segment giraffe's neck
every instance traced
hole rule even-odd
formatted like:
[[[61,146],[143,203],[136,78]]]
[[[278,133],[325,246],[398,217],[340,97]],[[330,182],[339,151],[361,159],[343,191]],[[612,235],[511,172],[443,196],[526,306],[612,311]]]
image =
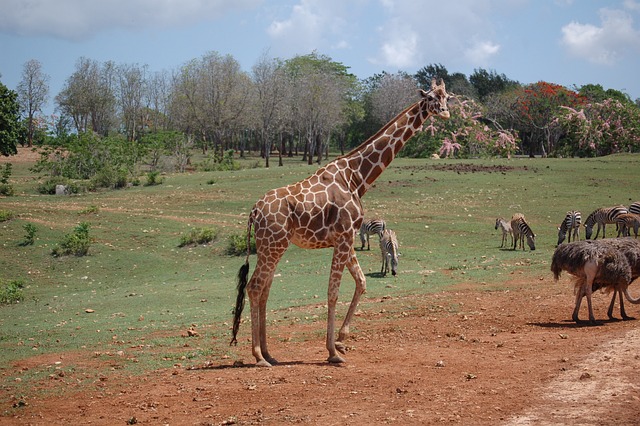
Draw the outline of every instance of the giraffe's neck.
[[[357,177],[356,188],[351,188],[358,192],[359,196],[363,196],[369,188],[391,162],[404,145],[422,126],[429,115],[423,101],[419,101],[405,109],[386,125],[376,134],[346,155],[342,158],[347,160],[351,170]]]

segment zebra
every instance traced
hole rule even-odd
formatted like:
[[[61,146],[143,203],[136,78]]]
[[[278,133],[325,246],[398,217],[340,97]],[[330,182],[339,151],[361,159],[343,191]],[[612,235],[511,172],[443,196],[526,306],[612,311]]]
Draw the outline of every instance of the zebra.
[[[640,201],[636,201],[631,204],[628,209],[628,213],[636,214],[640,214]]]
[[[508,222],[501,217],[496,218],[495,227],[496,231],[499,227],[502,231],[502,235],[501,248],[505,246],[508,237],[506,236],[509,235],[510,239],[509,245],[512,245],[513,241],[513,234],[510,222]]]
[[[397,273],[398,257],[398,243],[396,235],[394,231],[390,229],[385,229],[380,239],[380,245],[382,260],[381,274],[385,277],[389,269],[389,263],[391,267],[391,272],[394,277]]]
[[[532,251],[535,250],[535,235],[522,214],[517,213],[512,216],[511,222],[511,226],[513,233],[514,238],[513,245],[513,250],[516,250],[517,244],[520,241],[520,246],[524,251],[524,238],[526,237],[528,246]]]
[[[612,224],[616,223],[615,219],[619,215],[628,213],[627,208],[621,205],[607,208],[599,208],[592,212],[587,218],[584,225],[585,227],[585,235],[587,240],[591,238],[593,227],[597,223],[597,231],[594,239],[597,239],[601,226],[603,233],[602,237],[605,238],[605,226],[607,223]]]
[[[640,215],[632,213],[628,213],[624,214],[619,214],[615,220],[618,227],[618,232],[617,237],[624,236],[630,236],[630,230],[633,229],[635,238],[639,237],[638,236],[640,225]]]
[[[360,250],[364,250],[365,242],[367,245],[367,250],[370,250],[370,246],[369,237],[376,234],[381,238],[383,233],[386,228],[386,224],[384,220],[378,218],[374,219],[364,220],[361,226],[359,234],[362,245]]]
[[[568,233],[568,242],[571,242],[573,236],[574,241],[579,241],[579,233],[581,222],[581,212],[573,210],[567,213],[558,230],[558,240],[557,245],[560,245],[564,240]]]

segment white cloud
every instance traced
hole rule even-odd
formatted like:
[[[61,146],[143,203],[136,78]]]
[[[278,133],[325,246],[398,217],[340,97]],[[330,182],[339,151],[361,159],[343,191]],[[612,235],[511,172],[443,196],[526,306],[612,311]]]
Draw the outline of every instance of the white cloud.
[[[262,0],[117,0],[103,1],[81,0],[3,0],[0,6],[0,32],[25,36],[52,36],[67,39],[85,39],[105,29],[117,28],[138,29],[176,27],[219,18],[231,11],[254,7],[260,4]]]
[[[273,21],[267,29],[267,33],[271,39],[275,41],[283,53],[307,53],[313,50],[321,50],[333,48],[344,49],[350,45],[343,35],[348,32],[348,26],[345,18],[347,5],[342,0],[301,0],[299,4],[294,5],[288,18]]]
[[[400,26],[397,30],[386,34],[386,39],[382,44],[380,51],[381,56],[379,57],[381,63],[392,67],[396,70],[401,70],[414,65],[418,54],[418,45],[419,37],[417,33],[409,29],[405,29]]]
[[[571,22],[562,28],[562,38],[561,42],[572,55],[586,60],[593,63],[612,65],[628,54],[635,55],[640,51],[640,31],[635,29],[632,16],[622,10],[603,9],[599,11],[601,26]]]
[[[489,41],[474,41],[470,47],[465,50],[465,56],[471,64],[484,67],[489,63],[491,58],[495,56],[500,51],[500,46],[496,44]]]
[[[499,51],[499,45],[492,40],[494,33],[492,12],[502,4],[509,3],[513,0],[498,1],[476,0],[459,0],[448,2],[425,0],[420,1],[410,0],[379,0],[384,9],[385,20],[377,29],[380,39],[380,47],[375,57],[369,60],[378,65],[392,67],[391,71],[402,69],[406,70],[430,63],[445,63],[449,66],[472,65],[485,66]],[[476,41],[481,35],[482,41]]]

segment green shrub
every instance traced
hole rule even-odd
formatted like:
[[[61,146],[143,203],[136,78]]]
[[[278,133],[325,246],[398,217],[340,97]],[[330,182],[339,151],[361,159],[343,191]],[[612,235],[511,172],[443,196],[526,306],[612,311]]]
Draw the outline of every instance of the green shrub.
[[[5,164],[4,168],[0,169],[0,184],[3,184],[8,185],[9,183],[9,177],[11,176],[12,170],[12,163],[9,163]]]
[[[211,228],[194,228],[187,234],[182,236],[180,242],[179,247],[191,246],[196,245],[202,245],[207,244],[216,239],[218,235],[218,230]]]
[[[36,226],[30,223],[28,223],[22,226],[26,233],[24,240],[18,245],[23,246],[33,245],[35,241],[35,235],[37,231],[37,230]]]
[[[105,167],[97,172],[90,180],[91,187],[95,189],[101,188],[114,189],[118,189],[126,187],[128,183],[127,171],[122,169],[116,169]]]
[[[67,255],[83,256],[87,254],[90,246],[89,229],[90,225],[86,222],[82,222],[74,228],[73,232],[65,235],[62,242],[52,250],[52,255],[56,257]]]
[[[73,182],[66,178],[59,176],[55,176],[57,177],[52,177],[39,184],[37,187],[37,191],[41,194],[50,195],[55,195],[57,185],[63,185],[67,188],[67,192],[71,194],[78,194],[81,190],[80,186],[77,183]]]
[[[12,185],[8,184],[0,183],[0,195],[8,196],[12,196],[15,195],[15,191]]]
[[[96,214],[99,212],[99,208],[98,207],[94,205],[91,205],[87,207],[86,208],[79,211],[78,214],[84,215],[91,214]]]
[[[8,281],[0,280],[0,304],[7,304],[18,303],[24,299],[23,291],[24,283],[20,280],[16,280]]]
[[[208,156],[197,166],[199,170],[206,171],[225,171],[238,170],[241,168],[240,163],[233,158],[234,150],[226,150],[223,156],[216,152]]]
[[[163,183],[163,179],[160,176],[160,172],[158,171],[153,170],[153,171],[148,172],[146,176],[147,180],[146,181],[145,186],[151,186],[158,185]]]
[[[0,222],[8,221],[9,220],[13,219],[14,215],[15,214],[11,211],[7,210],[0,210]]]
[[[242,234],[234,234],[229,236],[226,251],[227,255],[236,255],[234,256],[246,255],[247,251],[247,234],[245,230]],[[252,232],[250,244],[251,244],[251,253],[256,253],[255,236]]]

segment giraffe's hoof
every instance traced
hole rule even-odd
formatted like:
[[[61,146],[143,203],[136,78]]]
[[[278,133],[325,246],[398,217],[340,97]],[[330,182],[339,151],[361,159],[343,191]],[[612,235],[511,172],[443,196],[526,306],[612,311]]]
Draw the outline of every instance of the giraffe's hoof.
[[[339,341],[337,341],[336,340],[335,345],[336,350],[342,354],[346,354],[346,345],[343,343]]]
[[[332,364],[337,364],[346,362],[345,359],[340,356],[336,354],[336,355],[331,356],[328,358],[328,362]]]
[[[257,368],[258,367],[272,367],[272,364],[265,360],[261,360],[256,363]]]

